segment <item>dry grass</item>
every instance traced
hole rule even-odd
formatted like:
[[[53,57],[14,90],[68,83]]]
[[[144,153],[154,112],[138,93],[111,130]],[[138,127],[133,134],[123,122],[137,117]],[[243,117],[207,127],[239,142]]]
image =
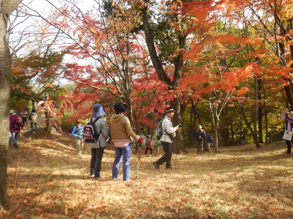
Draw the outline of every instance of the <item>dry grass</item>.
[[[43,140],[41,134],[31,141],[23,144],[18,150],[13,148],[9,151],[8,185],[8,191],[11,201],[11,209],[6,214],[10,218],[152,218],[293,218],[293,180],[292,155],[283,155],[285,144],[281,143],[263,147],[258,149],[251,145],[225,148],[221,148],[221,153],[206,153],[199,156],[193,148],[188,155],[173,155],[172,160],[173,170],[166,170],[163,166],[160,171],[155,171],[152,162],[158,159],[160,155],[147,156],[143,154],[141,158],[138,179],[136,179],[137,156],[132,154],[131,173],[131,182],[115,181],[111,180],[111,168],[114,157],[114,151],[106,150],[103,159],[102,171],[103,177],[99,180],[95,180],[89,176],[90,149],[87,145],[82,157],[77,156],[74,147],[74,139],[67,135],[55,134],[51,139]]]

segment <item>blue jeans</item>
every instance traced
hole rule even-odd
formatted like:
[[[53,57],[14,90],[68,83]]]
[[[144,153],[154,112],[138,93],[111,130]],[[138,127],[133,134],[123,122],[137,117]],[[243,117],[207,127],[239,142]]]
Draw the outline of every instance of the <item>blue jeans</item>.
[[[13,144],[15,147],[19,147],[18,142],[17,144],[18,136],[18,132],[11,132],[11,137]]]
[[[116,147],[115,148],[115,158],[112,169],[112,177],[113,179],[117,179],[118,177],[119,167],[123,156],[123,181],[128,181],[130,180],[129,176],[130,172],[130,166],[131,148],[131,143],[127,146],[122,148]]]

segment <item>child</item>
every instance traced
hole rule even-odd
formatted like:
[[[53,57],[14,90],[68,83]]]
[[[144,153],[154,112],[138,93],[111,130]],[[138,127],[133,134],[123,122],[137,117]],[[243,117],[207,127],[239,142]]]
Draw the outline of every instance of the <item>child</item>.
[[[84,131],[84,127],[80,120],[78,120],[77,119],[76,124],[73,129],[72,134],[75,138],[76,140],[76,145],[77,153],[80,157],[82,153],[81,150],[83,148],[84,142],[83,138],[85,137],[83,135]]]
[[[147,136],[146,142],[146,146],[145,155],[147,154],[148,150],[150,150],[150,154],[152,154],[152,150],[153,146],[150,136]]]

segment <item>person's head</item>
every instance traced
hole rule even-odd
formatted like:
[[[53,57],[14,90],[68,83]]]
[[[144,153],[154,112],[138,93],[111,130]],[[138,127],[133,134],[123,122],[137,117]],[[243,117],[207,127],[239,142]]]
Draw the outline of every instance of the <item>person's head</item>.
[[[79,125],[81,125],[81,120],[79,118],[76,122],[77,127]]]
[[[101,117],[106,114],[106,110],[99,104],[95,104],[93,107],[93,112],[92,117],[98,118],[96,117]]]
[[[167,107],[165,111],[165,113],[168,117],[173,118],[174,116],[175,110],[171,107]]]
[[[202,129],[202,126],[200,125],[198,125],[198,129]]]
[[[125,112],[127,109],[127,105],[122,103],[123,102],[116,102],[114,105],[114,110],[116,114],[120,114]]]
[[[14,110],[10,110],[9,112],[10,116],[11,114],[15,114],[15,111]]]

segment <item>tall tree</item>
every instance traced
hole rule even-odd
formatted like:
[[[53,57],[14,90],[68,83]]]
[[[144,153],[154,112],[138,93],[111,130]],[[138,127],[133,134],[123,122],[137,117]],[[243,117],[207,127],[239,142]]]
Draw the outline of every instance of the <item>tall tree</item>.
[[[187,34],[185,34],[186,28],[186,18],[184,14],[182,14],[182,5],[180,1],[167,1],[162,3],[163,10],[158,10],[151,7],[157,4],[153,1],[145,0],[140,6],[142,13],[142,28],[145,35],[145,39],[153,65],[160,80],[168,85],[168,89],[172,91],[178,89],[180,84],[180,80],[182,76],[183,68],[183,56],[186,46]],[[174,125],[178,125],[181,121],[182,110],[180,103],[180,95],[175,95],[173,99],[170,101],[170,105],[174,108],[175,114],[172,120]],[[177,137],[173,143],[173,152],[175,153],[186,152],[181,132],[179,132]]]
[[[13,10],[15,10],[21,0],[0,0],[0,106],[0,120],[2,125],[0,127],[0,189],[0,205],[4,206],[8,203],[7,194],[7,157],[9,142],[9,135],[8,137],[9,129],[9,123],[10,95],[11,73],[10,53],[9,53],[6,36],[7,34],[7,27],[9,16]]]

